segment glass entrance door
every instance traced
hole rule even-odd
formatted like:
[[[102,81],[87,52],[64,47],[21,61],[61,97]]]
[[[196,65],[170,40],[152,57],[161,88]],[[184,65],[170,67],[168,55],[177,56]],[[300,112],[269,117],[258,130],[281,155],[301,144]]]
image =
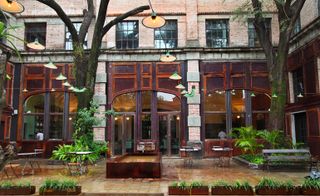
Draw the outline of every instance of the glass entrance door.
[[[160,151],[163,155],[167,155],[169,156],[179,154],[179,150],[180,130],[180,116],[177,114],[159,114],[159,137]]]
[[[114,133],[113,140],[114,138],[113,147],[114,155],[119,155],[127,153],[133,153],[134,141],[134,115],[132,114],[123,114],[118,116],[114,117]]]

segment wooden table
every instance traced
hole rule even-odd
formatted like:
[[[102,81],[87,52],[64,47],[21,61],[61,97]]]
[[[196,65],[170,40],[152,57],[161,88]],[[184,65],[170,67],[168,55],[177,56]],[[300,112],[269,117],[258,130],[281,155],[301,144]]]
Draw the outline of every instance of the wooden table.
[[[34,165],[37,165],[39,169],[41,169],[40,167],[39,160],[35,157],[38,155],[43,153],[41,152],[26,152],[24,153],[19,153],[17,154],[18,158],[24,161],[23,167],[21,171],[22,176],[25,175],[25,170],[27,167],[27,165],[30,165],[31,170],[31,174],[33,175],[35,171]]]
[[[218,165],[223,167],[224,166],[230,166],[230,162],[232,155],[232,153],[233,149],[228,147],[213,146],[212,149],[215,153],[218,153],[219,160]]]
[[[184,159],[184,166],[188,166],[192,167],[193,163],[193,156],[192,158],[191,153],[200,151],[202,149],[191,147],[193,146],[182,146],[182,148],[178,149],[181,151],[179,152],[184,152],[186,153],[186,157]]]

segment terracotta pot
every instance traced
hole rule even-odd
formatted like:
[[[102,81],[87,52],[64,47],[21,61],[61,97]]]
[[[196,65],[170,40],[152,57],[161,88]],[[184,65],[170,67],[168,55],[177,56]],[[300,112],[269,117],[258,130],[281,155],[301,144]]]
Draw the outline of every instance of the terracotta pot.
[[[263,187],[265,188],[257,188],[255,189],[256,193],[256,194],[261,195],[300,195],[300,187],[294,187],[293,189],[289,189],[289,190],[285,188],[271,189],[267,187]]]
[[[304,195],[320,195],[320,190],[316,189],[305,188],[301,188],[301,193]]]
[[[30,188],[28,187],[12,187],[8,189],[2,188],[0,190],[0,195],[30,195],[35,193],[35,186],[31,186]]]
[[[41,193],[38,194],[43,195],[79,195],[81,192],[81,186],[77,186],[75,190],[59,190],[47,189],[45,190]]]
[[[211,195],[254,195],[254,192],[252,187],[249,189],[248,190],[244,189],[230,189],[227,187],[220,186],[216,187],[212,187],[211,190]]]
[[[181,189],[177,187],[168,186],[168,194],[171,195],[209,195],[209,190],[208,186],[195,187],[191,188],[192,187],[186,187],[185,189]]]

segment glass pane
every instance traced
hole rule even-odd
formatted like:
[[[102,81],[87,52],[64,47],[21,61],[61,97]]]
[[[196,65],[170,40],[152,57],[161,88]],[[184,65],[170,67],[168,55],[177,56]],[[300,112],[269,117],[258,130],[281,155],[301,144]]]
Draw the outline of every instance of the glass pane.
[[[263,130],[267,128],[268,118],[269,114],[267,113],[253,113],[252,122],[253,127],[258,130]]]
[[[50,112],[53,113],[63,113],[64,105],[64,93],[60,92],[56,92],[58,93],[50,93]]]
[[[152,95],[152,91],[144,91],[141,93],[142,99],[142,112],[150,112],[151,110],[151,103]]]
[[[63,122],[63,115],[50,115],[49,132],[49,139],[62,139]]]
[[[262,93],[254,93],[254,96],[252,96],[252,109],[253,113],[255,111],[265,111],[267,112],[269,110],[271,102],[271,100],[266,94]]]
[[[23,139],[31,140],[35,140],[36,138],[36,134],[40,132],[43,133],[44,117],[43,115],[29,115],[25,114],[24,117],[24,126]]]
[[[231,93],[232,96],[231,99],[232,112],[245,112],[245,90],[232,90]]]
[[[124,116],[116,116],[118,117],[114,117],[114,154],[117,155],[121,155],[122,153],[122,138],[123,122]]]
[[[75,120],[76,114],[69,114],[69,116],[68,121],[69,119],[68,126],[69,138],[67,139],[71,139],[73,138],[74,128],[73,124]]]
[[[221,91],[217,90],[217,91],[210,93],[212,92],[207,93],[205,96],[204,110],[207,111],[226,111],[226,108],[225,103],[226,105],[225,98],[225,91]]]
[[[39,95],[34,95],[29,97],[25,102],[24,107],[24,112],[27,113],[44,113],[44,94],[37,94]]]
[[[168,143],[168,138],[167,133],[168,125],[167,121],[168,115],[159,115],[159,133],[160,141],[159,139],[160,147],[160,152],[165,155],[166,153],[167,155]]]
[[[246,126],[245,121],[245,113],[233,113],[232,116],[232,128],[244,127]]]
[[[70,97],[69,106],[69,113],[75,113],[77,112],[78,102],[77,97],[74,95],[76,94],[70,93],[69,96],[70,94],[69,99]]]
[[[116,97],[113,102],[113,107],[114,111],[119,112],[135,112],[136,110],[136,94],[134,93],[128,93]]]
[[[226,132],[226,114],[205,114],[205,138],[207,139],[214,138],[218,138],[219,132],[224,131],[222,132]]]
[[[180,111],[180,102],[179,98],[174,95],[166,93],[161,92],[157,92],[157,107],[158,111]]]
[[[179,154],[179,150],[180,128],[180,116],[178,115],[173,115],[170,120],[171,128],[171,154]]]
[[[141,118],[142,120],[142,139],[151,139],[151,114],[142,114]]]
[[[127,153],[133,153],[134,141],[134,116],[130,115],[126,115],[125,124],[124,122],[125,130],[124,128],[126,139],[125,148]]]

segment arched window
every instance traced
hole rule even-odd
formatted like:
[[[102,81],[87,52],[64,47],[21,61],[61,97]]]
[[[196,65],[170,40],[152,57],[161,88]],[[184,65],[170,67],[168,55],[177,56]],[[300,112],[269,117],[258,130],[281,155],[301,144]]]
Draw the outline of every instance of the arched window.
[[[44,130],[44,109],[45,95],[43,94],[37,94],[39,95],[34,95],[29,97],[25,102],[24,107],[24,112],[23,139],[32,140],[36,139],[36,136],[37,132],[43,132]]]
[[[158,112],[167,111],[180,111],[180,99],[176,96],[172,94],[161,92],[157,92],[157,110]]]
[[[134,93],[125,93],[127,94],[123,94],[116,97],[113,102],[113,107],[114,111],[119,112],[135,112],[136,110],[136,94]]]

